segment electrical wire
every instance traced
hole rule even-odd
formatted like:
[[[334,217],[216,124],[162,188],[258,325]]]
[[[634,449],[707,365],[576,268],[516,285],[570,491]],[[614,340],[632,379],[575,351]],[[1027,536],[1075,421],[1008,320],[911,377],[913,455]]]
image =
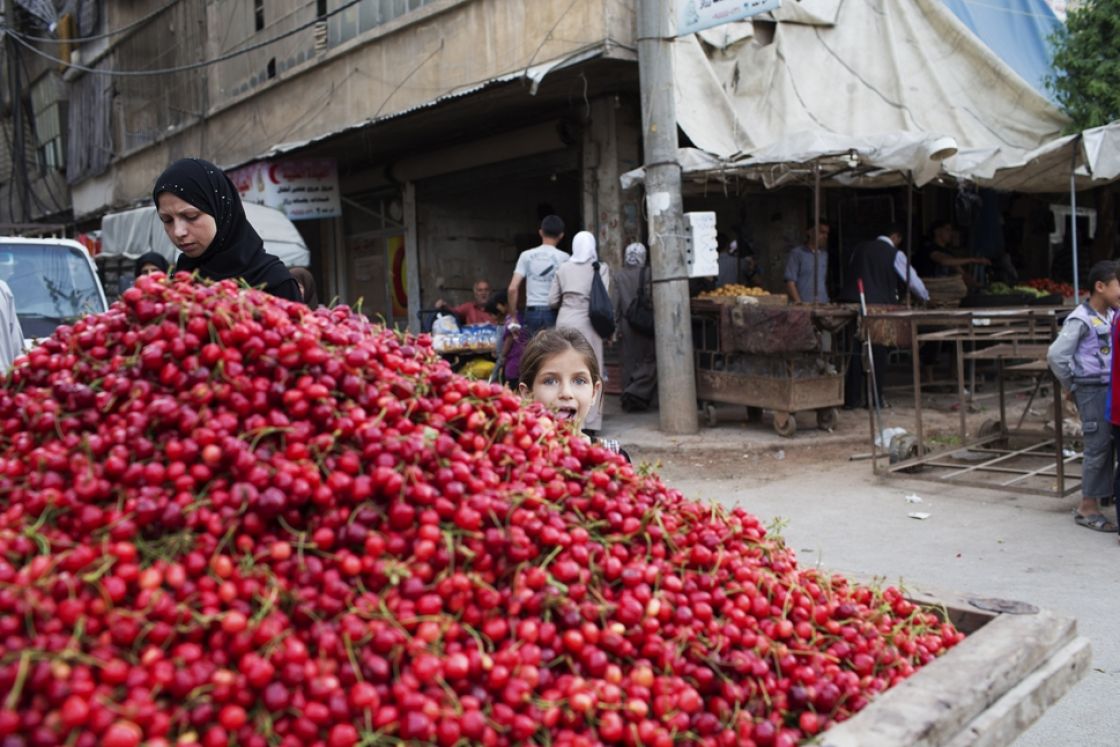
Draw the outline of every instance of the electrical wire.
[[[90,36],[61,39],[55,37],[21,36],[26,40],[41,43],[68,44],[80,44],[112,37],[125,33],[146,23],[156,16],[177,4],[180,0],[171,0],[167,4],[131,23],[123,27],[103,33]]]
[[[271,38],[242,49],[227,53],[212,59],[175,67],[149,70],[114,70],[93,68],[79,64],[68,62],[38,49],[16,32],[5,26],[0,26],[0,30],[6,33],[18,43],[37,55],[51,62],[88,73],[113,77],[134,77],[166,75],[199,69],[223,62],[268,46],[323,22],[327,19],[356,5],[363,0],[350,0],[337,8],[302,25]]]
[[[13,203],[13,196],[16,190],[16,177],[14,133],[10,133],[10,128],[5,124],[0,129],[4,135],[5,144],[10,155],[10,174],[6,185],[8,216],[14,220],[15,216],[15,211]],[[13,119],[13,129],[15,124]]]
[[[66,207],[58,199],[51,186],[51,174],[40,168],[42,182],[50,199],[54,204],[55,209],[51,215],[65,211]],[[38,127],[34,110],[30,118],[36,146],[36,153],[41,146],[39,142]],[[19,64],[23,71],[25,79],[30,77],[26,61],[22,56],[17,56]],[[59,119],[59,132],[64,133],[68,124],[61,121],[61,109],[56,103],[56,115]],[[41,203],[37,196],[34,198],[40,206],[46,213],[46,206]],[[26,154],[24,158],[23,169],[27,171]],[[34,188],[31,192],[34,196]]]

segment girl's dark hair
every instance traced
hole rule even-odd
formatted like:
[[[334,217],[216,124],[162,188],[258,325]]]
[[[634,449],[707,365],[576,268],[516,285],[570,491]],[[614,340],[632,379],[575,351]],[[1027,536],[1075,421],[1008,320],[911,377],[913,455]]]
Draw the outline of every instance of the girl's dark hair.
[[[291,267],[288,272],[295,278],[302,288],[303,292],[303,300],[305,304],[312,308],[318,307],[317,291],[314,277],[308,268],[300,267]]]
[[[566,327],[558,327],[539,331],[527,344],[520,362],[519,380],[531,390],[537,375],[547,360],[568,350],[573,350],[582,356],[592,378],[592,383],[601,382],[601,374],[595,351],[582,333],[575,329]]]
[[[1090,291],[1095,293],[1095,286],[1098,281],[1106,285],[1114,279],[1118,279],[1118,267],[1116,261],[1107,260],[1103,260],[1094,264],[1090,270],[1088,277]]]
[[[487,313],[497,316],[499,313],[499,305],[504,306],[508,306],[508,290],[501,290],[492,293],[487,303],[485,304],[484,309]]]
[[[168,260],[160,254],[156,252],[149,252],[140,256],[136,261],[134,272],[135,277],[139,277],[144,266],[150,264],[156,266],[160,272],[168,273],[170,266]]]

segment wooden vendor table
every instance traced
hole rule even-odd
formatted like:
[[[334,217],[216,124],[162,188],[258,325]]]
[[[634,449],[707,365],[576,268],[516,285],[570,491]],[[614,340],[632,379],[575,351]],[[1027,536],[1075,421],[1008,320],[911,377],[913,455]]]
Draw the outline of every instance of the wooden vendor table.
[[[907,310],[882,313],[868,312],[869,323],[908,324],[913,370],[915,423],[913,433],[898,437],[883,451],[875,443],[877,432],[875,411],[871,411],[872,459],[876,474],[899,475],[976,487],[1060,497],[1078,490],[1081,476],[1071,474],[1070,465],[1078,457],[1065,455],[1062,430],[1063,413],[1060,387],[1049,371],[1044,357],[1069,307],[1031,307],[1002,309]],[[958,403],[960,417],[959,444],[932,451],[927,448],[922,417],[922,382],[919,348],[922,343],[943,342],[955,347]],[[996,364],[999,389],[999,422],[985,423],[975,435],[967,432],[968,391],[965,384],[965,364],[978,361],[991,361]],[[1007,373],[1034,376],[1035,385],[1023,413],[1013,428],[1008,426],[1004,380]],[[1050,383],[1052,396],[1052,430],[1023,428],[1028,411],[1045,383]]]

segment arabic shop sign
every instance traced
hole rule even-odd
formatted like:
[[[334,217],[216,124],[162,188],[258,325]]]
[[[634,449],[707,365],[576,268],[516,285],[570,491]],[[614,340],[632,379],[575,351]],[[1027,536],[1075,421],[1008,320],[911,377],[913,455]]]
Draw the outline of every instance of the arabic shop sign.
[[[229,172],[229,176],[245,201],[257,203],[280,210],[292,221],[336,217],[341,216],[341,204],[336,160],[328,158],[299,158],[268,162],[258,162]]]
[[[780,0],[676,0],[676,32],[678,36],[684,36],[704,29],[739,20],[776,9],[780,6]]]

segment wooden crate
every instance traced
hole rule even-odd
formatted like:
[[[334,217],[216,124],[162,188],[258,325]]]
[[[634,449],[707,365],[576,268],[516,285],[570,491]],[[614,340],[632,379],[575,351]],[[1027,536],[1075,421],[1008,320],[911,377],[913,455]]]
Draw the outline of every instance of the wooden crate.
[[[1010,744],[1087,673],[1091,659],[1090,642],[1077,634],[1076,619],[1049,611],[1029,607],[1025,614],[991,612],[977,607],[978,598],[938,593],[919,593],[909,595],[914,602],[944,608],[953,622],[969,636],[964,641],[902,683],[885,692],[854,717],[821,733],[819,743],[825,747],[1000,747]]]
[[[697,395],[699,399],[711,402],[733,404],[792,413],[842,406],[844,399],[843,392],[844,376],[840,374],[823,374],[812,378],[768,377],[725,371],[701,370],[696,371]]]
[[[968,289],[962,277],[958,274],[950,277],[939,277],[923,279],[930,296],[929,305],[934,308],[957,308],[968,293]]]

